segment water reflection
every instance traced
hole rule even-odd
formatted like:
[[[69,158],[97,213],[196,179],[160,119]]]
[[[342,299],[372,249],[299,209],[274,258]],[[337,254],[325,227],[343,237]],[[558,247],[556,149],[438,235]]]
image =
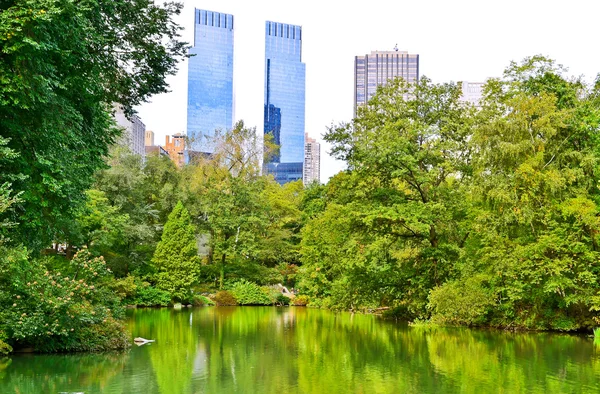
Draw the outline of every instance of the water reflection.
[[[237,307],[205,308],[176,310],[166,309],[132,311],[128,325],[133,335],[157,341],[121,354],[43,356],[21,356],[0,360],[0,392],[10,392],[163,393],[335,393],[421,393],[530,392],[535,393],[596,392],[600,383],[600,348],[587,338],[552,334],[519,334],[461,329],[418,329],[368,316],[299,308]]]

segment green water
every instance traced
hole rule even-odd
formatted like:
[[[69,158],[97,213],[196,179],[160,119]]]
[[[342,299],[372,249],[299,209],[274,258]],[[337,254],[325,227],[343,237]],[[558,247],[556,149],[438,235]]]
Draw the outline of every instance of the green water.
[[[249,307],[204,307],[178,311],[171,309],[135,310],[130,312],[128,323],[132,335],[157,340],[152,344],[133,348],[123,353],[67,355],[20,355],[0,360],[0,393],[321,393],[571,393],[600,392],[600,347],[588,338],[553,334],[519,334],[461,329],[419,329],[369,316],[301,308]]]

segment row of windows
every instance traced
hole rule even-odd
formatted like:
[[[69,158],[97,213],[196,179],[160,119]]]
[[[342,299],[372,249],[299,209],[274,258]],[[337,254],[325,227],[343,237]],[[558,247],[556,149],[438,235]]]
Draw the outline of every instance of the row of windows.
[[[276,22],[267,22],[267,31],[268,35],[273,36],[278,36],[284,38],[288,38],[301,40],[301,27],[292,25],[278,23]]]
[[[209,11],[202,10],[198,10],[198,24],[216,27],[221,28],[227,28],[231,30],[233,29],[233,17],[232,15]]]

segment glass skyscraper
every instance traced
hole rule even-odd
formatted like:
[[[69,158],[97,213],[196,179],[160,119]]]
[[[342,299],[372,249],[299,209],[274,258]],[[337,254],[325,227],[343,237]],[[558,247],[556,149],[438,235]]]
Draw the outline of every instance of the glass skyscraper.
[[[303,174],[305,123],[305,64],[301,62],[302,39],[302,27],[298,26],[267,21],[265,33],[265,93],[264,116],[264,133],[273,135],[275,141],[280,147],[279,154],[265,165],[267,173],[273,174],[277,182],[282,184],[302,178]]]
[[[189,153],[198,152],[212,153],[215,149],[209,142],[216,129],[225,130],[231,129],[233,125],[233,76],[234,20],[232,15],[217,12],[195,9],[194,45],[188,52],[193,56],[189,58],[188,85],[187,136],[189,140]]]
[[[398,51],[396,47],[394,51],[372,51],[370,55],[358,56],[355,57],[355,65],[354,114],[356,115],[357,107],[366,104],[375,93],[378,85],[386,85],[388,80],[400,77],[410,83],[418,82],[419,76],[419,54],[408,54],[408,52]]]

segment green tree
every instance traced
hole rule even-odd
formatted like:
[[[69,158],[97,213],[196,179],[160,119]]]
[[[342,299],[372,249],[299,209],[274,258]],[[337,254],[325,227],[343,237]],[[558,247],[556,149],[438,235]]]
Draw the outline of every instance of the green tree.
[[[15,206],[13,219],[21,218],[17,229],[19,240],[36,249],[47,246],[53,239],[61,239],[60,229],[73,219],[76,209],[86,200],[83,192],[91,186],[93,174],[104,165],[104,158],[119,132],[111,116],[112,103],[120,103],[128,112],[151,95],[167,91],[165,77],[176,72],[176,62],[185,56],[185,43],[178,40],[180,28],[171,18],[180,12],[182,5],[174,2],[159,7],[149,0],[117,1],[87,0],[74,3],[66,0],[7,0],[0,4],[0,132],[7,146],[19,156],[0,161],[0,183],[11,182],[16,193],[22,192],[22,201]]]
[[[475,175],[470,197],[476,207],[469,248],[472,252],[461,270],[459,284],[464,283],[475,273],[480,273],[477,287],[493,302],[483,301],[487,306],[481,313],[485,323],[505,327],[569,330],[595,325],[600,305],[598,276],[600,272],[600,250],[598,246],[600,158],[598,147],[598,131],[600,127],[600,104],[597,100],[599,89],[586,85],[581,78],[567,78],[564,68],[550,60],[537,55],[518,63],[512,62],[502,78],[488,82],[478,125],[474,130],[471,143],[477,154],[474,158]],[[437,294],[439,300],[447,289],[451,294],[457,284],[450,283]],[[432,302],[434,308],[441,306],[440,302]]]
[[[399,79],[381,88],[365,107],[359,108],[357,116],[352,122],[332,127],[324,137],[332,146],[332,155],[348,163],[348,171],[335,177],[328,185],[326,204],[324,213],[317,213],[324,207],[307,205],[314,219],[304,227],[301,253],[305,275],[302,283],[309,287],[310,277],[321,278],[336,284],[332,294],[332,304],[343,307],[403,303],[413,314],[427,314],[425,307],[430,289],[453,276],[454,266],[468,233],[467,220],[466,186],[471,174],[468,144],[474,109],[459,102],[460,91],[455,84],[435,84],[423,77],[418,84],[410,85]],[[340,225],[328,224],[328,219]],[[318,203],[320,199],[313,198],[314,203]],[[326,274],[319,270],[326,267]]]
[[[170,292],[173,298],[179,301],[188,301],[192,300],[191,287],[197,282],[200,271],[200,260],[197,250],[196,235],[187,210],[180,201],[170,215],[165,225],[161,240],[158,244],[152,260],[157,270],[157,287]]]

